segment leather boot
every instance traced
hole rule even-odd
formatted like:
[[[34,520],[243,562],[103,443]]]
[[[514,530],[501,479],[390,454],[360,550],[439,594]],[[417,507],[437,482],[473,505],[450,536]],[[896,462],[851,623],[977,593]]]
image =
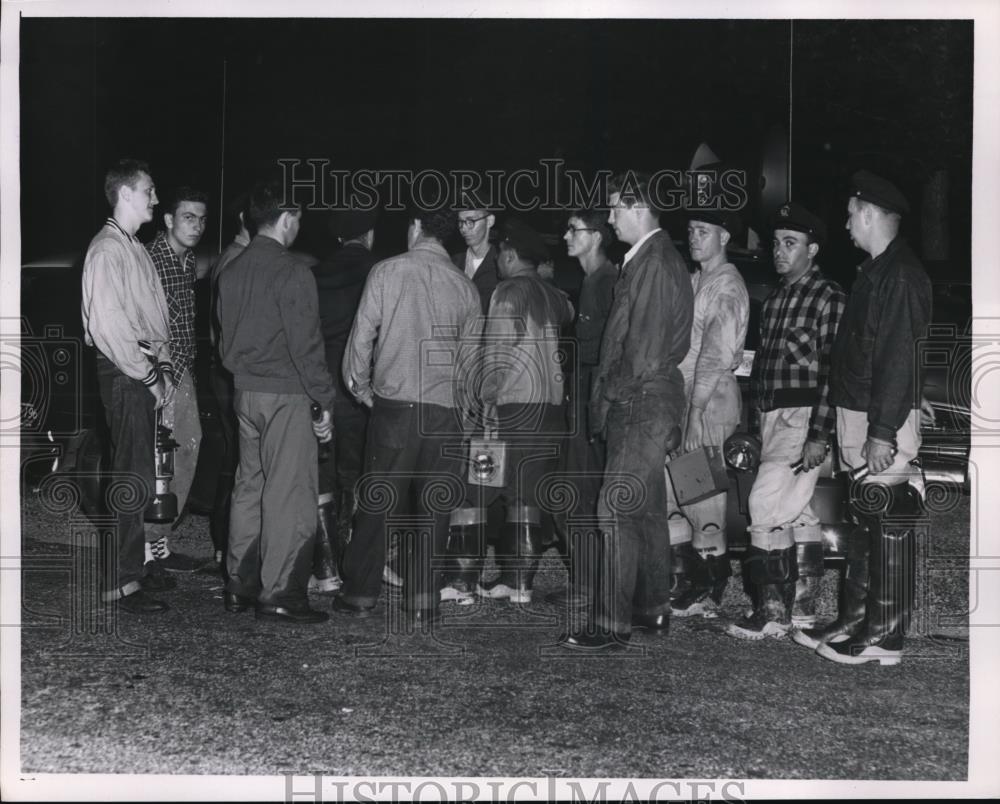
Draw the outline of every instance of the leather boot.
[[[670,595],[672,602],[691,590],[693,580],[701,580],[696,578],[700,565],[700,558],[694,550],[692,542],[688,541],[678,544],[673,544],[669,546],[670,556]]]
[[[825,643],[836,643],[848,640],[860,631],[864,622],[869,581],[869,569],[872,534],[872,528],[878,528],[878,520],[872,517],[859,515],[857,525],[847,537],[847,551],[837,618],[824,627],[792,630],[792,640],[812,650]]]
[[[309,590],[322,594],[333,594],[341,588],[342,582],[339,576],[337,561],[332,544],[334,537],[334,507],[332,502],[327,502],[318,506],[318,519],[314,550],[312,576],[309,585]]]
[[[815,627],[816,617],[816,603],[824,570],[824,555],[822,542],[797,542],[796,547],[796,556],[799,578],[797,583],[791,616],[792,625],[801,629]]]
[[[755,602],[753,612],[727,627],[727,633],[737,638],[759,640],[768,636],[778,638],[785,637],[790,627],[790,612],[798,574],[795,548],[791,547],[770,551],[751,545],[744,563],[744,570],[755,589]]]
[[[870,575],[864,628],[853,638],[833,645],[824,643],[817,648],[817,653],[838,663],[855,664],[878,661],[880,665],[895,665],[901,661],[904,637],[910,621],[914,598],[918,518],[923,513],[917,491],[906,483],[891,487],[892,501],[889,514],[873,541],[869,571]]]

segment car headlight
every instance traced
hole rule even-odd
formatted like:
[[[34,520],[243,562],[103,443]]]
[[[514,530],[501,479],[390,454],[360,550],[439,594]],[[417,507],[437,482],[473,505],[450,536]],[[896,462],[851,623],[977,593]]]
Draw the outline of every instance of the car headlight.
[[[759,467],[761,458],[761,442],[757,437],[747,433],[737,432],[727,438],[723,446],[723,453],[726,464],[736,471],[750,472],[755,471]]]

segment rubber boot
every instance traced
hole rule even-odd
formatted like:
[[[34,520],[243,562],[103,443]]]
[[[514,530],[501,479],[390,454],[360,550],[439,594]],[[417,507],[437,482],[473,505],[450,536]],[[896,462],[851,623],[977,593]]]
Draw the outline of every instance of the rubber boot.
[[[798,571],[798,580],[791,615],[792,626],[802,629],[814,628],[816,620],[816,604],[824,569],[824,554],[822,541],[797,542],[795,546]]]
[[[527,506],[513,506],[509,512],[501,534],[500,545],[502,552],[498,550],[497,559],[501,566],[501,575],[496,582],[478,587],[481,595],[492,598],[507,598],[512,603],[525,605],[532,603],[533,583],[541,553],[539,528],[540,524],[539,509]]]
[[[837,619],[823,627],[792,630],[793,641],[812,650],[825,643],[838,643],[848,640],[860,631],[864,623],[869,582],[869,569],[873,528],[879,527],[877,518],[857,515],[858,524],[847,537],[847,549]]]
[[[309,590],[322,594],[332,594],[340,590],[342,583],[339,575],[337,561],[333,548],[333,541],[335,537],[335,517],[333,501],[328,501],[318,506],[317,527],[314,550],[312,576],[309,585]]]
[[[475,592],[480,582],[483,553],[484,526],[486,515],[484,510],[479,508],[461,508],[452,512],[449,524],[449,531],[446,552],[449,557],[449,569],[447,573],[446,582],[441,591],[441,601],[454,601],[462,605],[470,605],[475,602]]]
[[[838,663],[859,664],[876,661],[881,665],[895,665],[901,661],[904,637],[910,621],[914,599],[917,539],[917,519],[923,511],[917,491],[906,483],[891,487],[892,497],[890,513],[872,542],[868,589],[864,627],[855,637],[839,643],[819,645],[817,653]]]
[[[339,496],[336,523],[334,549],[339,561],[351,539],[354,517],[356,510],[356,501],[353,489],[340,492]]]
[[[791,547],[770,551],[751,545],[744,563],[744,570],[755,589],[753,612],[727,627],[727,634],[742,639],[759,640],[766,637],[783,638],[788,632],[791,624],[790,613],[795,591],[795,583],[798,577],[795,547]]]

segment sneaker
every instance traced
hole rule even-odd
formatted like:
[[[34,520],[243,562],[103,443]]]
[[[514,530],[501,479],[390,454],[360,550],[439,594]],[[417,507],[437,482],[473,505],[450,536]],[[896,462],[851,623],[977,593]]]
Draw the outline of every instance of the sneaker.
[[[841,643],[836,645],[821,643],[816,649],[816,653],[821,656],[837,663],[856,665],[876,661],[883,666],[889,666],[898,665],[902,659],[902,650],[893,650],[874,645],[867,646],[861,650],[855,650],[853,645]]]
[[[481,597],[493,599],[508,599],[511,603],[520,604],[530,604],[532,599],[532,589],[520,589],[508,586],[510,585],[497,581],[486,585],[478,584],[476,593]]]
[[[780,639],[785,637],[788,633],[790,626],[768,618],[762,608],[749,616],[729,625],[726,630],[727,634],[737,638],[756,641],[769,637]]]
[[[718,605],[709,595],[707,590],[701,590],[700,595],[686,594],[671,603],[671,610],[673,615],[679,617],[693,617],[698,616],[708,619],[714,619],[718,617]]]
[[[447,585],[440,590],[440,598],[441,602],[453,601],[460,605],[473,605],[475,602],[475,597],[473,593],[457,587],[453,585]]]
[[[320,594],[334,594],[340,590],[342,586],[342,581],[338,576],[334,576],[320,579],[313,575],[311,575],[308,585],[308,591]]]
[[[804,614],[793,614],[791,620],[791,625],[798,629],[811,629],[815,628],[817,619],[815,614],[810,615]]]

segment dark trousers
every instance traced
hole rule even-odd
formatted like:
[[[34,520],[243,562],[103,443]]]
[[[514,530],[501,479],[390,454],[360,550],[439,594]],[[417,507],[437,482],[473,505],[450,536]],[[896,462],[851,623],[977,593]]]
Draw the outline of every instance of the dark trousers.
[[[210,520],[210,533],[215,550],[225,555],[227,547],[231,499],[237,462],[237,426],[233,403],[234,392],[232,375],[223,367],[217,358],[213,358],[209,372],[209,384],[218,408],[218,416],[223,442],[222,467],[216,483],[215,499]]]
[[[682,390],[678,393],[658,392],[640,392],[632,401],[611,405],[607,422],[607,462],[598,513],[602,531],[602,549],[596,623],[599,627],[622,633],[630,633],[633,602],[636,614],[653,615],[670,613],[670,567],[664,466],[670,432],[677,425],[683,404]]]
[[[433,522],[428,533],[407,527],[402,534],[409,541],[408,550],[404,545],[404,607],[414,609],[433,609],[437,607],[441,584],[441,571],[428,572],[427,567],[444,557],[450,512],[461,499],[461,430],[457,412],[441,406],[388,400],[376,397],[369,422],[365,455],[366,467],[358,487],[358,508],[353,536],[346,549],[343,565],[344,584],[343,596],[348,602],[364,606],[374,605],[379,596],[390,526],[386,520],[390,515],[403,516],[414,513],[431,517]]]
[[[333,412],[333,420],[335,431],[335,452],[336,492],[341,493],[353,490],[364,469],[364,455],[369,415],[366,407],[358,403],[348,396],[338,394],[334,401]]]
[[[137,492],[133,499],[152,499],[155,486],[154,466],[155,402],[153,395],[142,383],[121,373],[112,362],[98,354],[97,361],[99,390],[110,434],[112,483],[123,481],[129,485],[129,495],[120,495],[123,500]],[[145,553],[144,522],[144,508],[133,512],[131,504],[126,510],[110,511],[118,515],[115,545],[105,545],[106,550],[115,550],[116,559],[106,554],[101,561],[105,574],[102,583],[105,593],[138,581],[142,577]],[[114,567],[117,578],[109,571]]]
[[[239,425],[239,461],[232,498],[227,566],[228,574],[227,590],[248,597],[256,597],[262,604],[301,606],[307,603],[307,586],[312,565],[317,518],[317,441],[313,432],[309,398],[303,394],[281,394],[236,390],[234,399]]]

